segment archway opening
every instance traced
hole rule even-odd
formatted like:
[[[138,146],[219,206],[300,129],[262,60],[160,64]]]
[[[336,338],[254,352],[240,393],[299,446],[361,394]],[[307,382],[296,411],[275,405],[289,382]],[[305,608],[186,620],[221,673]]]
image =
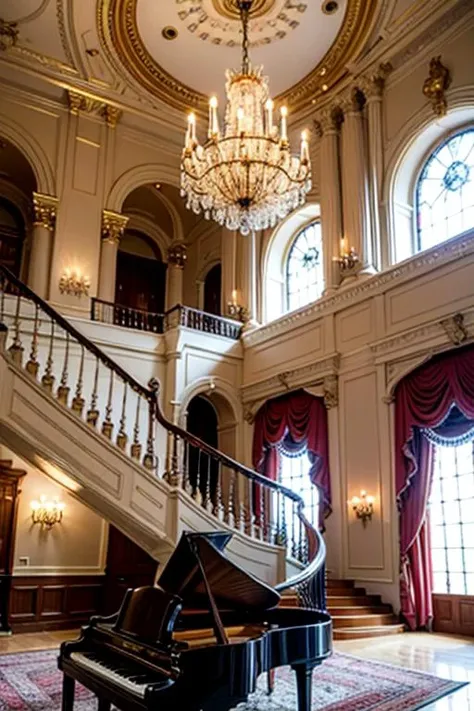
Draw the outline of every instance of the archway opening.
[[[221,315],[221,299],[222,277],[222,270],[221,265],[219,262],[209,270],[204,281],[204,301],[203,308],[205,312],[217,315]]]
[[[218,464],[215,460],[202,454],[197,447],[190,446],[188,453],[188,480],[193,496],[199,495],[202,501],[210,500],[215,504],[218,474]],[[216,410],[209,400],[201,395],[196,395],[189,403],[187,411],[187,431],[213,447],[218,449],[218,418]]]
[[[26,230],[23,218],[19,210],[11,201],[0,196],[0,264],[6,267],[17,276],[20,276],[23,248],[26,235]]]
[[[121,241],[117,257],[115,301],[118,305],[151,313],[163,313],[165,304],[166,274],[166,265],[163,261],[160,249],[147,235],[140,231],[131,229],[126,231]]]

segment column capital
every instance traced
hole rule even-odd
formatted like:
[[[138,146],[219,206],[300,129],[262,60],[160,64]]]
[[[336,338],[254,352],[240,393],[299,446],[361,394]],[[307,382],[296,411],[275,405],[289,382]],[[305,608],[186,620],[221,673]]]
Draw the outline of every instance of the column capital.
[[[172,264],[178,268],[183,269],[185,265],[187,258],[187,246],[183,243],[178,243],[171,245],[168,249],[168,263]]]
[[[67,90],[67,94],[69,110],[72,115],[78,115],[82,112],[102,117],[109,128],[115,128],[122,115],[122,110],[115,106],[106,102],[102,98],[87,94],[83,94],[79,91]]]
[[[102,220],[101,235],[103,241],[118,245],[124,233],[125,228],[129,220],[129,217],[109,210],[103,210],[102,215]]]
[[[41,226],[52,232],[54,231],[58,203],[58,199],[53,196],[33,192],[34,224],[36,226]]]
[[[386,79],[387,77],[393,69],[392,65],[389,62],[380,64],[376,71],[361,77],[358,83],[359,86],[368,101],[375,100],[380,100],[382,97]]]
[[[363,108],[364,97],[358,86],[352,85],[345,94],[343,94],[339,102],[340,109],[344,116],[357,116],[361,114],[362,106]]]
[[[319,137],[332,133],[337,133],[339,130],[341,122],[341,113],[339,105],[332,104],[319,112],[314,121],[314,125]]]

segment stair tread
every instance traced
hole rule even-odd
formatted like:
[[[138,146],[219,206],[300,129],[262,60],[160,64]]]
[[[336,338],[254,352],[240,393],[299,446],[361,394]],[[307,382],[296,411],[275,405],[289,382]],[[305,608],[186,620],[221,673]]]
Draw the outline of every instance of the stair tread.
[[[381,613],[368,613],[345,615],[331,615],[332,619],[338,620],[339,619],[345,619],[368,618],[372,619],[375,617],[393,617],[393,612],[383,612]]]
[[[360,634],[366,632],[370,633],[385,632],[389,632],[395,630],[405,630],[404,624],[400,623],[394,623],[390,625],[370,626],[351,627],[343,628],[339,628],[333,631],[339,635]]]

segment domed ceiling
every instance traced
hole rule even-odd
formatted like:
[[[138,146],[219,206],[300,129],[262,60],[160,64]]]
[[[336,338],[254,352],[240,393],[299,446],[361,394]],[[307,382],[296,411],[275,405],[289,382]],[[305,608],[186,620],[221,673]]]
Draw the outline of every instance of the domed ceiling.
[[[102,45],[141,86],[176,108],[203,108],[211,94],[223,95],[226,68],[240,68],[241,25],[236,0],[105,0],[97,5]],[[285,101],[294,109],[308,104],[336,83],[367,37],[377,0],[254,0],[251,11],[250,32],[250,57],[253,65],[263,65],[265,74],[269,76],[271,93]]]

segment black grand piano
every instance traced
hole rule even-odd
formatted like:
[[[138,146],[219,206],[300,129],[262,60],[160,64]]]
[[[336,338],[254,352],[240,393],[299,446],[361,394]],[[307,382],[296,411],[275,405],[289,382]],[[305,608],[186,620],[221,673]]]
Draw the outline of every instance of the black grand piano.
[[[331,618],[326,612],[302,608],[278,608],[279,593],[232,563],[222,552],[233,534],[217,532],[208,534],[184,533],[156,585],[127,591],[119,613],[110,617],[95,617],[83,628],[79,640],[62,643],[58,663],[64,674],[62,711],[73,711],[75,679],[91,690],[99,699],[98,711],[109,711],[112,705],[123,711],[227,711],[246,699],[255,689],[258,675],[288,664],[295,670],[298,692],[298,711],[310,711],[312,670],[331,654]]]

